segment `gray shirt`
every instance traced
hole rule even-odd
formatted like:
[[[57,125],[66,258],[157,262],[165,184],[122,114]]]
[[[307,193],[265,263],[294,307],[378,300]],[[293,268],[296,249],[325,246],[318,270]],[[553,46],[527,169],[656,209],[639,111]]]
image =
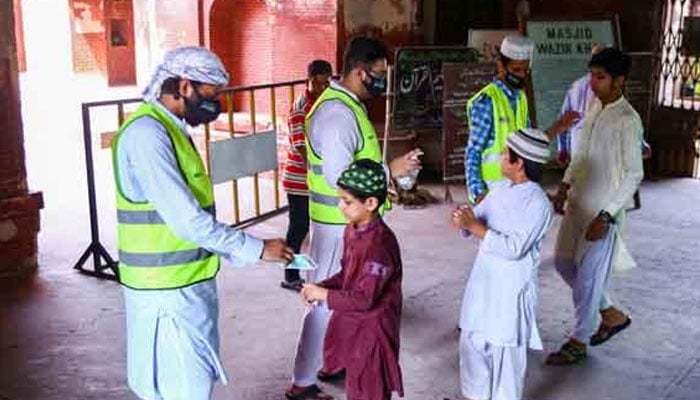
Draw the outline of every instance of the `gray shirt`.
[[[323,175],[330,187],[336,188],[336,182],[344,170],[353,162],[355,153],[359,150],[362,141],[361,136],[354,112],[340,100],[329,100],[318,106],[311,119],[309,129],[308,136],[315,151],[323,160]],[[337,82],[333,81],[330,86],[347,94],[359,102],[357,96]]]

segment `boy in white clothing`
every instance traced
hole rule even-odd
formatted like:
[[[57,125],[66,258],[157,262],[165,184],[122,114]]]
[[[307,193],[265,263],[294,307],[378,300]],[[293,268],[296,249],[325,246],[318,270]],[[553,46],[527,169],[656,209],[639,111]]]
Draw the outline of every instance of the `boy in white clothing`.
[[[636,265],[627,249],[622,236],[626,211],[632,206],[634,193],[638,190],[644,175],[642,159],[639,147],[643,137],[643,126],[638,114],[624,96],[624,90],[631,65],[630,56],[616,49],[606,48],[594,56],[589,63],[591,74],[591,88],[596,97],[587,115],[581,135],[580,149],[567,169],[557,194],[553,199],[555,210],[563,215],[555,246],[555,268],[573,291],[576,325],[569,338],[559,349],[548,356],[547,365],[572,365],[587,358],[587,345],[596,346],[602,344],[630,326],[631,318],[612,303],[607,290],[611,271],[628,269]],[[607,240],[612,248],[612,257],[603,256],[609,246],[603,246]]]
[[[509,137],[501,161],[502,171],[507,180],[497,184],[482,202],[473,209],[465,207],[453,212],[453,223],[466,236],[470,234],[482,240],[464,295],[460,324],[460,376],[463,396],[469,400],[517,400],[521,398],[526,367],[528,347],[541,350],[542,345],[536,324],[537,294],[537,271],[541,261],[540,254],[542,240],[551,224],[553,212],[547,195],[539,185],[543,167],[549,157],[549,140],[544,132],[531,129],[514,131]]]

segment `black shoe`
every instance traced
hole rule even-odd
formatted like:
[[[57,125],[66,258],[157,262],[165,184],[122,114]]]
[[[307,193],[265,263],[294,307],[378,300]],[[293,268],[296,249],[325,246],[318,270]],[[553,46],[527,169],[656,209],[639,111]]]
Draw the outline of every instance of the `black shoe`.
[[[339,381],[345,379],[346,375],[346,370],[344,369],[340,369],[342,370],[332,373],[328,373],[322,370],[318,372],[317,377],[320,381],[325,382],[332,382]]]
[[[302,288],[302,284],[305,282],[303,279],[301,279],[293,281],[284,281],[279,284],[282,288],[298,292],[300,292]]]

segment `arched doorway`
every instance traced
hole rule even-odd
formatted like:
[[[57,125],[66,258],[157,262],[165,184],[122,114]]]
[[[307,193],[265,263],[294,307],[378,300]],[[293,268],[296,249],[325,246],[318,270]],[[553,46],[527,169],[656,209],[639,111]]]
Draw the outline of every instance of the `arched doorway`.
[[[337,0],[274,1],[270,0],[214,0],[209,15],[209,27],[210,47],[220,57],[232,76],[230,85],[248,85],[270,83],[304,78],[307,64],[313,59],[322,58],[334,63],[338,49]],[[238,110],[247,108],[247,101],[241,97],[235,99],[234,106]]]

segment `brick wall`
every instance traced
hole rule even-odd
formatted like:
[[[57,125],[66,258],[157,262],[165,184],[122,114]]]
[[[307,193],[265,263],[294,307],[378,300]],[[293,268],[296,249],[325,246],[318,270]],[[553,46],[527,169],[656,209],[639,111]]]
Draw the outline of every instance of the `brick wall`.
[[[105,29],[104,18],[101,5],[101,0],[71,0],[70,4],[73,68],[74,72],[88,72],[99,71],[106,74],[106,52]]]
[[[16,40],[16,44],[18,63],[18,70],[22,72],[26,71],[26,61],[24,39],[24,34],[22,13],[21,0],[13,0],[14,6],[15,30]]]
[[[275,14],[273,65],[273,77],[275,81],[299,79],[305,76],[307,64],[313,59],[320,58],[326,59],[335,66],[335,56],[337,49],[336,0],[317,0],[304,7],[302,1],[298,7],[292,2],[288,3],[288,8]]]
[[[40,193],[28,194],[26,177],[24,144],[22,125],[17,59],[15,45],[13,2],[0,2],[0,277],[21,275],[37,269],[37,234],[39,230],[39,209],[43,207]]]
[[[281,2],[279,10],[270,10],[263,0],[216,0],[210,9],[209,33],[211,49],[219,55],[232,76],[231,85],[251,85],[300,79],[304,77],[307,63],[315,58],[325,58],[333,63],[337,50],[336,8],[334,0],[294,1]],[[270,109],[267,93],[259,92],[256,99],[256,111],[269,113]],[[234,105],[237,110],[249,110],[249,97],[241,95],[235,98]],[[286,110],[289,106],[286,94],[278,93],[278,110]]]
[[[26,193],[27,189],[25,164],[25,156],[23,146],[23,139],[21,134],[22,124],[19,106],[19,89],[16,75],[17,71],[16,61],[9,57],[15,57],[14,50],[14,43],[7,43],[8,47],[0,56],[0,123],[2,127],[0,131],[0,199],[14,197]]]
[[[103,32],[95,34],[73,34],[73,68],[74,72],[93,72],[98,71],[106,73],[106,43]]]
[[[210,37],[211,49],[219,56],[231,75],[230,85],[235,86],[268,83],[272,78],[272,39],[271,18],[266,5],[262,0],[243,1],[239,0],[219,0],[214,2],[210,14]],[[234,101],[234,107],[239,110],[248,108],[249,101],[247,96],[235,96]]]

